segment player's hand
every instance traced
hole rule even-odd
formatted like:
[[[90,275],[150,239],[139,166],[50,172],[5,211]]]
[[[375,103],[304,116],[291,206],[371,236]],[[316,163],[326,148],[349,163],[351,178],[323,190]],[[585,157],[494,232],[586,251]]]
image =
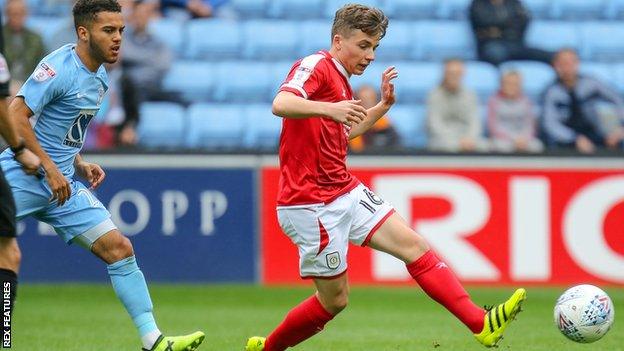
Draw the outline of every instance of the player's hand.
[[[381,100],[383,104],[389,107],[393,105],[396,101],[396,98],[394,90],[394,85],[391,81],[398,77],[398,72],[394,66],[390,66],[382,73],[381,94]]]
[[[366,109],[362,106],[360,100],[345,100],[339,102],[330,104],[330,108],[328,116],[335,121],[343,124],[349,127],[358,124],[366,118],[367,114]]]
[[[52,193],[51,201],[57,200],[58,206],[62,206],[71,196],[71,188],[69,182],[65,177],[53,163],[52,165],[45,167],[45,176]]]
[[[96,164],[83,161],[75,165],[77,175],[87,180],[90,184],[90,190],[95,190],[103,181],[106,175],[102,168]]]
[[[25,149],[21,152],[15,156],[15,160],[20,163],[24,172],[30,175],[37,175],[38,171],[41,164],[39,157],[29,150]]]

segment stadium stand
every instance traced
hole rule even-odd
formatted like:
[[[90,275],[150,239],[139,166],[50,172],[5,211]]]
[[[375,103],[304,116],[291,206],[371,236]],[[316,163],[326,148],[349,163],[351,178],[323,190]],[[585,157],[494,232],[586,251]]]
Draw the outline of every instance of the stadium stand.
[[[139,141],[143,146],[156,148],[167,147],[174,148],[183,146],[185,140],[187,129],[187,122],[184,108],[177,104],[166,102],[146,102],[140,107],[141,121],[137,129]]]

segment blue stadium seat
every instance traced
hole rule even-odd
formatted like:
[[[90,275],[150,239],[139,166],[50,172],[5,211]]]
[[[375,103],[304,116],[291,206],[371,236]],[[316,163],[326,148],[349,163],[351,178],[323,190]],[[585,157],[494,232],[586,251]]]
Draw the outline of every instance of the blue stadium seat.
[[[437,12],[439,0],[420,0],[416,1],[412,0],[391,0],[385,2],[385,6],[383,8],[385,14],[392,18],[408,20],[433,18]],[[391,27],[396,23],[392,22]]]
[[[265,10],[268,6],[268,0],[231,0],[231,4],[235,11],[240,15],[245,18],[261,18],[265,16]]]
[[[402,146],[412,148],[425,148],[428,142],[428,138],[426,124],[426,108],[421,105],[396,105],[389,111],[388,115],[392,124],[400,137]]]
[[[210,60],[229,59],[239,58],[242,40],[242,27],[239,22],[228,21],[217,19],[196,19],[188,22],[188,32],[189,38],[187,54],[189,58],[196,59],[206,59]]]
[[[137,132],[140,144],[149,147],[178,147],[183,145],[186,131],[186,126],[185,111],[183,107],[175,103],[163,102],[145,102],[140,107],[140,121]]]
[[[389,27],[385,36],[380,43],[375,55],[377,60],[383,61],[388,60],[404,60],[409,58],[411,53],[415,49],[414,47],[417,40],[415,40],[415,29],[412,22],[404,21],[393,21]]]
[[[624,43],[621,38],[624,38],[624,24],[617,22],[586,22],[581,25],[580,29],[582,44],[581,54],[582,59],[589,60],[611,62],[624,59]]]
[[[381,82],[381,76],[383,72],[389,65],[389,64],[381,62],[373,62],[365,71],[363,75],[357,76],[351,76],[350,83],[354,91],[358,89],[361,85],[369,85],[378,90],[379,90]],[[402,67],[398,67],[399,71],[399,76],[403,76],[401,71]]]
[[[602,17],[607,4],[607,0],[554,0],[553,5],[552,14],[553,18],[568,20],[581,20],[598,19]]]
[[[613,71],[615,75],[615,79],[616,85],[620,92],[624,93],[624,63],[619,63],[621,64],[617,64],[613,65]]]
[[[597,79],[603,82],[612,86],[616,86],[617,82],[614,66],[609,63],[587,62],[582,62],[579,69],[581,73],[586,75]]]
[[[256,60],[260,59],[268,60],[292,58],[297,56],[300,43],[300,39],[299,34],[300,30],[297,22],[289,21],[247,21],[244,25],[244,42],[243,54],[245,58]]]
[[[532,18],[537,19],[547,19],[551,17],[552,11],[552,6],[553,0],[523,0],[522,2],[525,7],[529,12]]]
[[[327,20],[321,20],[317,21],[308,21],[304,22],[300,25],[301,29],[301,42],[299,56],[304,57],[323,49],[329,49],[331,45],[331,32],[332,22]]]
[[[528,45],[554,51],[558,50],[564,47],[571,47],[577,49],[581,47],[580,33],[577,29],[578,25],[574,23],[554,21],[534,21],[529,27],[526,37],[526,40]]]
[[[416,59],[437,61],[452,57],[456,57],[466,59],[471,59],[475,57],[475,49],[473,36],[468,22],[458,21],[423,21],[416,24],[416,40],[415,50],[412,51],[412,58]]]
[[[217,65],[216,70],[217,82],[213,96],[216,101],[229,102],[266,102],[270,100],[272,88],[275,83],[271,81],[271,77],[269,65],[265,63],[249,61],[226,61]]]
[[[211,98],[215,82],[213,65],[209,63],[200,61],[174,61],[171,67],[164,78],[163,83],[163,89],[168,92],[179,93],[183,99],[193,102],[202,101],[206,101]]]
[[[326,7],[325,5],[324,13],[325,17],[329,19],[333,19],[337,10],[346,4],[352,3],[356,3],[364,5],[373,7],[382,8],[382,0],[370,0],[348,1],[350,0],[332,1],[331,0],[326,2]]]
[[[31,16],[27,18],[26,25],[29,28],[41,35],[43,40],[46,47],[50,47],[52,45],[53,37],[63,26],[67,20],[66,18],[62,18],[43,16]]]
[[[253,104],[248,106],[244,109],[249,121],[246,139],[247,146],[255,150],[259,149],[266,150],[275,150],[279,144],[279,140],[282,124],[282,118],[276,116],[271,113],[271,104]]]
[[[269,68],[270,69],[271,83],[271,99],[268,101],[272,101],[272,96],[273,98],[279,88],[285,81],[290,70],[295,62],[294,60],[292,61],[282,61],[271,64]]]
[[[244,139],[246,131],[248,119],[241,105],[228,105],[199,103],[189,106],[188,113],[189,122],[186,142],[186,146],[194,148],[232,149],[244,147]]]
[[[73,1],[61,0],[28,0],[27,3],[31,12],[32,13],[38,15],[53,16],[64,17],[71,16],[71,12],[73,4]]]
[[[463,20],[469,18],[469,9],[471,0],[440,0],[438,9],[437,14],[439,18],[446,19]]]
[[[182,22],[165,18],[161,18],[150,22],[148,30],[153,35],[169,47],[177,57],[183,57],[184,43],[186,42],[184,24]]]
[[[532,61],[510,61],[502,64],[500,68],[502,73],[503,72],[510,70],[518,71],[522,76],[524,93],[535,102],[539,101],[539,98],[547,86],[555,80],[555,73],[551,66],[544,63]]]
[[[484,103],[498,88],[499,84],[499,73],[497,68],[489,63],[473,61],[474,62],[466,62],[465,67],[464,85],[469,88],[475,91],[479,97],[480,102]]]
[[[291,19],[303,19],[318,18],[322,16],[325,4],[323,0],[307,0],[303,1],[299,0],[272,0],[268,12],[271,17]]]
[[[624,0],[609,0],[605,8],[604,17],[611,20],[620,19],[624,19]]]
[[[398,103],[407,104],[424,103],[427,99],[429,92],[434,88],[441,83],[443,72],[443,67],[442,63],[436,62],[403,62],[395,64],[399,72],[399,76],[395,82],[395,91]]]

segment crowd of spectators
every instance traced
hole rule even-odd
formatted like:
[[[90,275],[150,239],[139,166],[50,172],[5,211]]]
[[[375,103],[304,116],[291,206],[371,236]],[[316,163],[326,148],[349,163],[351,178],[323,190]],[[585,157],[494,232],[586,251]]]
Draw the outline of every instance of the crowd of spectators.
[[[573,49],[564,48],[556,53],[528,46],[524,38],[531,19],[530,14],[520,0],[473,0],[466,10],[475,40],[478,59],[500,67],[507,60],[534,60],[552,65],[557,77],[545,90],[539,100],[523,94],[523,77],[519,71],[501,68],[500,89],[485,101],[462,83],[465,70],[465,62],[457,57],[445,60],[443,76],[438,86],[431,87],[426,106],[427,149],[437,152],[492,152],[505,153],[518,152],[535,153],[553,149],[571,149],[583,153],[592,153],[599,149],[622,149],[624,137],[624,102],[617,91],[595,77],[579,74],[579,57]],[[110,88],[101,112],[90,127],[87,148],[104,149],[136,145],[138,140],[136,128],[140,120],[139,106],[146,101],[169,101],[185,103],[180,97],[163,91],[162,82],[174,58],[171,48],[148,30],[151,21],[163,16],[182,21],[211,18],[234,20],[238,17],[228,0],[120,0],[127,25],[120,60],[117,64],[109,66]],[[4,29],[6,58],[12,73],[12,93],[16,92],[44,54],[75,40],[74,24],[69,20],[54,33],[47,49],[41,36],[27,26],[28,9],[26,0],[6,0],[5,5],[6,21]],[[356,152],[374,151],[379,152],[400,149],[401,140],[392,122],[392,110],[366,134],[350,142],[350,148]],[[373,106],[378,97],[376,86],[355,87],[364,107]]]

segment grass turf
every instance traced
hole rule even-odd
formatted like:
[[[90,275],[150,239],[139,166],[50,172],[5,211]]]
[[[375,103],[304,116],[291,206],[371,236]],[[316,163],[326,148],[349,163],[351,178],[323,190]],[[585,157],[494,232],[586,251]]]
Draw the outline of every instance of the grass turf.
[[[485,350],[473,338],[469,331],[442,308],[433,302],[417,288],[393,287],[353,287],[349,307],[329,324],[324,331],[293,349],[302,351],[401,350]],[[109,285],[40,285],[24,284],[20,286],[19,299],[13,322],[13,349],[35,351],[74,350],[78,351],[129,350],[140,350],[140,343],[133,326]],[[285,288],[266,288],[254,286],[204,285],[154,285],[150,287],[155,307],[156,319],[162,331],[169,334],[181,334],[199,330],[205,331],[208,336],[199,350],[241,351],[248,336],[265,335],[277,325],[290,308],[311,294],[311,287]],[[529,288],[524,310],[506,332],[499,350],[624,350],[624,322],[618,321],[619,313],[624,313],[624,289],[606,289],[615,304],[616,320],[613,328],[604,339],[589,345],[576,344],[564,338],[553,324],[552,310],[555,299],[564,289]],[[514,289],[470,288],[470,293],[477,304],[493,304],[505,300]]]

